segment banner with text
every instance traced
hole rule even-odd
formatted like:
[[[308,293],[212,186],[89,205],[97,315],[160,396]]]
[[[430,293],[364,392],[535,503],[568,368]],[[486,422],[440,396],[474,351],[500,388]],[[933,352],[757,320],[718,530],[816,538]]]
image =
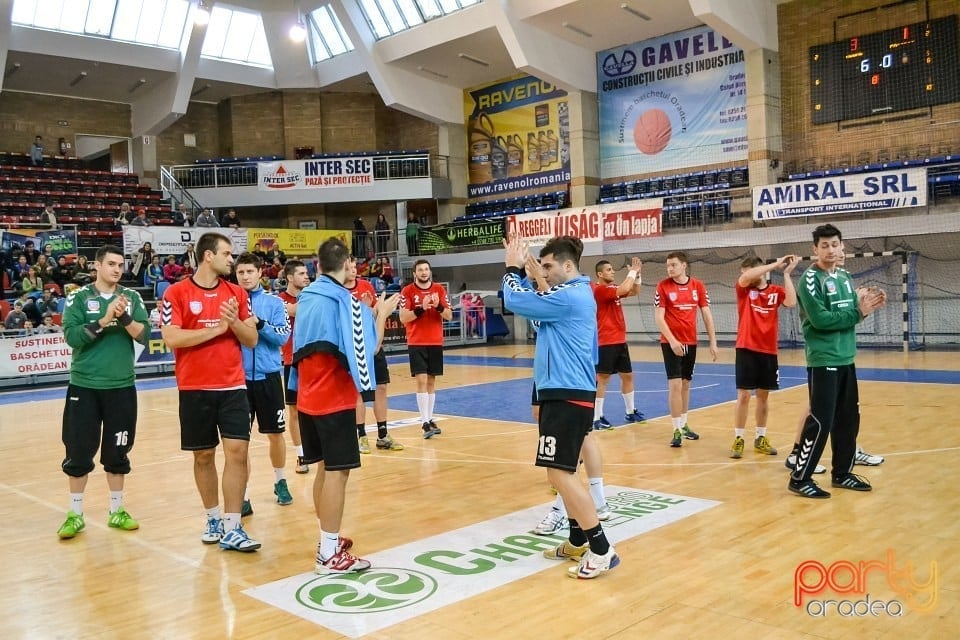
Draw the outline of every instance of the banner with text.
[[[256,250],[256,245],[260,244],[260,250],[268,251],[275,246],[289,257],[308,257],[317,252],[320,245],[329,238],[338,238],[350,248],[352,239],[352,231],[346,230],[313,230],[291,229],[247,228],[247,244],[252,250]]]
[[[373,157],[359,157],[295,160],[287,160],[276,162],[258,163],[258,190],[263,191],[273,191],[351,187],[369,185],[373,183]]]
[[[540,212],[508,216],[506,220],[507,233],[516,233],[526,242],[532,245],[545,244],[550,238],[560,235],[569,235],[577,237],[585,243],[603,240],[603,216],[600,205],[590,207],[565,209],[556,211]]]
[[[123,250],[125,254],[134,255],[146,242],[150,243],[154,253],[162,256],[173,255],[178,256],[185,252],[188,244],[196,244],[197,240],[206,233],[215,232],[223,234],[231,240],[233,253],[238,254],[248,250],[248,230],[244,228],[179,227],[169,226],[151,226],[141,227],[129,225],[125,225],[123,231]]]
[[[927,172],[925,168],[908,168],[874,173],[855,174],[753,187],[753,207],[755,220],[861,212],[927,206]]]
[[[57,230],[43,231],[27,229],[0,230],[0,250],[9,255],[16,256],[23,248],[28,241],[34,243],[37,254],[43,254],[46,246],[52,246],[52,254],[56,260],[61,256],[65,256],[70,264],[77,258],[77,236],[75,230]]]
[[[468,198],[482,198],[545,187],[566,185],[570,180],[569,129],[569,108],[566,92],[545,81],[529,75],[520,75],[495,83],[464,90],[464,110],[467,133],[468,185],[467,192]]]
[[[459,247],[476,246],[501,245],[505,231],[505,224],[502,218],[490,220],[451,224],[444,224],[421,228],[418,237],[418,247],[421,252],[436,252]]]
[[[603,213],[603,241],[617,241],[662,236],[662,199],[656,198],[637,201],[608,204],[602,205],[601,209]]]
[[[746,88],[744,52],[709,27],[701,27],[599,52],[597,56],[598,75],[601,179],[610,179],[747,159]]]

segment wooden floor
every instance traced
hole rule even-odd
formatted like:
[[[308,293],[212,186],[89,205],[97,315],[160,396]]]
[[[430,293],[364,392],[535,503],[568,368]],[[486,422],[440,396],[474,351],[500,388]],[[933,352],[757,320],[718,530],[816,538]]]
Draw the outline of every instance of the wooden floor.
[[[559,565],[373,633],[366,637],[398,639],[583,638],[957,638],[960,628],[960,431],[954,421],[960,402],[960,385],[861,382],[862,445],[887,457],[882,467],[856,469],[875,485],[872,494],[835,490],[831,500],[815,501],[789,495],[783,461],[806,395],[800,386],[773,395],[769,436],[782,453],[775,458],[747,453],[741,461],[730,460],[732,403],[695,411],[690,417],[703,439],[670,450],[668,418],[598,434],[605,457],[605,483],[719,501],[718,506],[617,544],[623,565],[595,581],[568,580]],[[67,481],[59,469],[61,399],[0,405],[0,518],[3,534],[0,555],[0,638],[335,638],[341,635],[246,595],[245,590],[311,570],[318,532],[310,497],[313,476],[288,475],[295,503],[281,508],[272,501],[272,474],[263,437],[254,438],[253,516],[244,521],[249,532],[264,544],[256,554],[230,553],[199,543],[204,517],[192,476],[191,457],[179,450],[175,389],[142,392],[138,436],[126,489],[126,506],[143,524],[138,532],[120,532],[106,528],[107,488],[100,469],[92,475],[86,494],[87,529],[74,540],[60,541],[55,534],[67,507]],[[407,450],[363,456],[363,467],[350,476],[344,534],[354,537],[357,554],[371,554],[552,501],[543,471],[532,466],[537,431],[532,424],[454,417],[442,420],[443,436],[424,442],[415,426],[392,430]],[[813,617],[793,604],[794,571],[801,562],[884,560],[893,549],[900,569],[912,561],[916,580],[925,581],[936,562],[938,603],[931,613],[917,612],[904,603],[903,617]],[[863,352],[858,367],[958,370],[957,354],[917,353],[908,355]],[[527,386],[530,369],[449,365],[440,388],[511,379]],[[871,600],[907,600],[876,573],[868,582]],[[468,353],[530,357],[532,345],[474,349]],[[393,365],[392,396],[413,391],[403,365]],[[658,348],[633,348],[634,361],[660,362]],[[785,353],[781,363],[802,364],[802,354]],[[391,420],[413,415],[392,410]]]

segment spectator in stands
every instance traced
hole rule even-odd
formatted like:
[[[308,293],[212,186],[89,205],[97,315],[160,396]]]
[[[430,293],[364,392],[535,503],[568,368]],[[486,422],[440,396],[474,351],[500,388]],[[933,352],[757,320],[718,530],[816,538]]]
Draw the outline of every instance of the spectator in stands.
[[[368,233],[366,229],[365,224],[362,218],[358,217],[354,220],[353,239],[353,254],[356,259],[363,259],[367,254],[368,249],[367,247]]]
[[[30,150],[31,162],[33,166],[43,166],[43,154],[42,137],[38,135],[35,138]]]
[[[13,268],[12,273],[15,284],[20,282],[28,273],[31,266],[26,256],[21,254]]]
[[[19,335],[24,336],[29,336],[33,335],[37,332],[35,328],[35,323],[28,318],[24,323],[23,328]]]
[[[191,226],[193,217],[191,210],[186,203],[180,203],[178,209],[172,212],[172,218],[176,226]]]
[[[200,215],[198,216],[194,225],[198,227],[218,227],[220,226],[214,213],[209,209],[204,209]]]
[[[21,281],[21,292],[29,294],[40,294],[43,290],[43,281],[39,274],[36,266],[31,266],[28,271]]]
[[[54,323],[52,313],[44,313],[42,317],[42,322],[37,328],[36,333],[41,334],[59,333],[62,332],[62,327]]]
[[[53,245],[48,243],[43,246],[43,253],[42,255],[46,256],[47,261],[52,264],[55,263],[53,252]]]
[[[286,262],[286,255],[279,247],[279,243],[275,241],[270,248],[265,254],[264,258],[265,262],[272,263],[276,259],[280,259],[281,265]]]
[[[414,256],[419,254],[418,244],[420,229],[420,223],[414,211],[408,212],[406,231],[405,234],[407,245],[408,255]]]
[[[19,299],[14,302],[13,308],[8,314],[4,321],[4,329],[8,331],[14,331],[23,329],[25,323],[28,319],[23,310],[23,302]]]
[[[129,224],[134,216],[130,206],[128,202],[122,202],[115,222],[119,225],[124,225]]]
[[[307,270],[308,277],[312,282],[317,276],[319,265],[318,267],[319,262],[318,253],[313,253],[310,260],[305,262],[305,266]]]
[[[59,294],[52,286],[48,285],[43,292],[42,297],[34,301],[34,305],[38,316],[37,323],[39,326],[43,314],[48,313],[59,313]],[[26,304],[25,311],[26,313]]]
[[[185,252],[181,254],[179,262],[185,269],[189,268],[191,272],[196,271],[198,264],[198,258],[193,243],[188,243]]]
[[[136,217],[132,219],[129,223],[132,226],[150,226],[151,222],[147,219],[146,210],[143,208],[138,208]]]
[[[149,315],[149,320],[151,327],[155,329],[159,329],[161,325],[161,318],[158,306],[154,306]]]
[[[36,252],[35,247],[34,241],[30,240],[25,242],[23,250],[20,255],[24,256],[27,260],[27,264],[31,265],[35,264],[39,254]]]
[[[157,283],[165,279],[164,267],[160,264],[160,255],[152,255],[151,264],[148,266],[144,282],[146,286],[153,287],[155,291]]]
[[[283,267],[279,257],[274,257],[272,261],[269,264],[265,263],[262,268],[262,277],[270,281],[276,280],[283,271]]]
[[[151,242],[145,242],[134,257],[134,264],[131,272],[137,280],[142,278],[146,269],[152,262],[154,253]]]
[[[45,280],[50,280],[50,272],[52,269],[53,265],[49,262],[46,254],[40,254],[37,259],[37,261],[34,266],[39,276]]]
[[[39,217],[39,222],[42,224],[49,224],[49,229],[56,229],[58,228],[56,215],[53,203],[48,201],[45,206]]]
[[[56,264],[52,270],[51,273],[50,279],[58,285],[62,290],[68,282],[72,281],[75,274],[72,266],[67,263],[67,258],[62,255],[57,258]]]
[[[257,242],[254,246],[252,253],[257,256],[261,259],[261,264],[266,261],[266,253],[267,252],[263,251],[261,243]]]
[[[384,256],[380,257],[381,273],[381,279],[388,285],[393,284],[395,278],[392,263],[388,257]]]
[[[375,226],[376,250],[378,254],[386,253],[391,233],[391,228],[384,214],[379,214]]]
[[[240,219],[234,208],[230,208],[220,220],[220,226],[223,227],[238,228],[242,226]]]
[[[174,255],[169,255],[167,258],[167,263],[163,268],[163,278],[171,284],[183,279],[184,268],[178,264]]]
[[[380,258],[376,258],[370,266],[369,269],[369,278],[377,278],[382,280],[383,271],[382,262]]]

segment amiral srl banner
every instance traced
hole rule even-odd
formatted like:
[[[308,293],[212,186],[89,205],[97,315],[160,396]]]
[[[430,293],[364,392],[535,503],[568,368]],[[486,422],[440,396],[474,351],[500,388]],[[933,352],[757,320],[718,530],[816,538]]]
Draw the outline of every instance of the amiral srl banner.
[[[517,192],[552,187],[563,190],[570,180],[569,123],[569,106],[566,92],[545,81],[529,75],[519,75],[494,83],[464,90],[464,110],[467,133],[468,183],[468,197],[484,199],[494,198]]]
[[[652,39],[599,52],[597,58],[600,139],[601,179],[608,180],[697,167],[747,159],[746,88],[744,52],[709,27],[702,26]]]

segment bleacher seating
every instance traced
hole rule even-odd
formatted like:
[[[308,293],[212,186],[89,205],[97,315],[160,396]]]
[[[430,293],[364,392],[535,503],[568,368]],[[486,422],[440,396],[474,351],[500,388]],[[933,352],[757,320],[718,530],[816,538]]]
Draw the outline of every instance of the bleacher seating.
[[[566,190],[553,192],[528,195],[514,198],[491,200],[467,204],[465,214],[456,218],[454,222],[468,221],[534,212],[561,209],[566,207],[568,203],[568,196]]]

